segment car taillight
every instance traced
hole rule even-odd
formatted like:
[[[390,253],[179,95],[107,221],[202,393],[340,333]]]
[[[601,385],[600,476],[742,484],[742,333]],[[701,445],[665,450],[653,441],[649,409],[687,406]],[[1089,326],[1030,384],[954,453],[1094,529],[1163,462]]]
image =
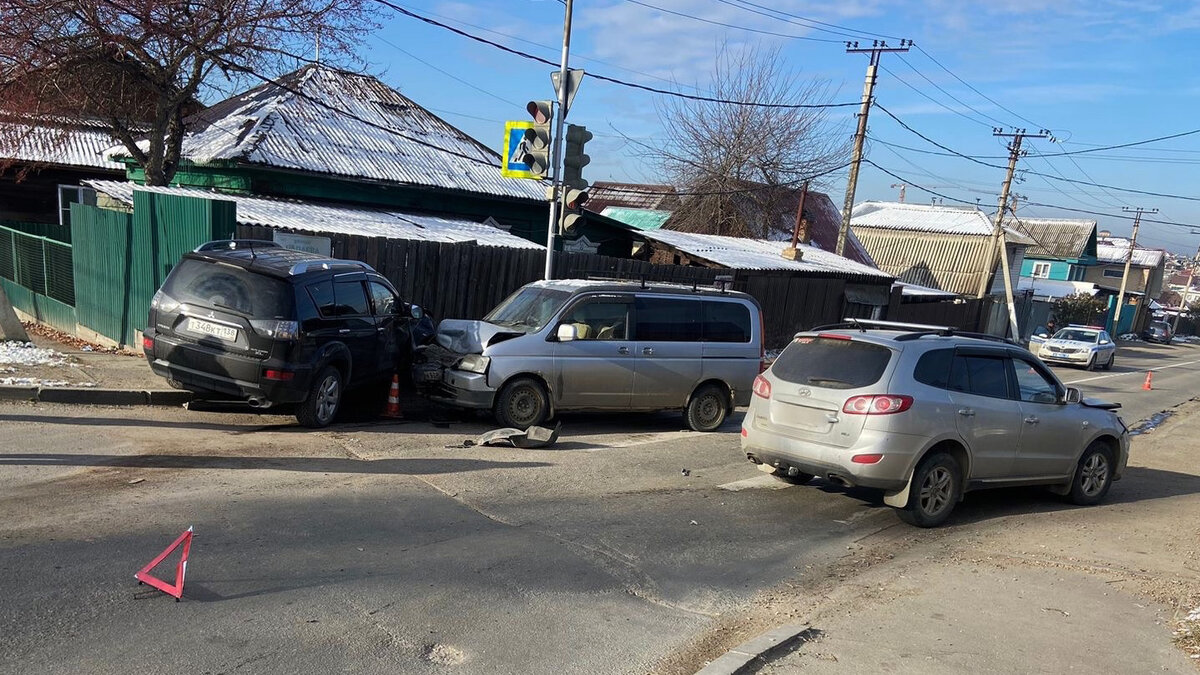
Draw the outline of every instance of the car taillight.
[[[871,453],[867,454],[859,454],[851,456],[851,460],[853,463],[864,464],[875,464],[882,460],[884,455],[879,453]]]
[[[264,372],[265,379],[279,381],[290,381],[294,379],[295,373],[291,371],[269,369]]]
[[[760,375],[755,378],[752,388],[754,394],[765,399],[770,399],[772,388],[770,382]]]
[[[149,351],[153,351],[154,347],[154,338],[149,336],[144,335],[142,340],[143,348]]]
[[[861,395],[848,398],[842,407],[842,412],[849,414],[876,415],[894,414],[905,411],[910,408],[913,402],[913,397],[904,395]]]
[[[293,340],[299,338],[299,323],[295,321],[265,320],[251,319],[250,323],[255,332],[273,339],[284,340]]]

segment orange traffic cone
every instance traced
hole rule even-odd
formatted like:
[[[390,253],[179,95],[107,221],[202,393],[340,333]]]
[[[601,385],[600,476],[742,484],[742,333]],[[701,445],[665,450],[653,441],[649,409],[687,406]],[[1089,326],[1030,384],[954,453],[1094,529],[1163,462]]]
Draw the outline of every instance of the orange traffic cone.
[[[388,418],[403,419],[403,415],[400,408],[399,401],[399,383],[398,374],[394,374],[389,391],[386,410],[383,416]]]
[[[1143,390],[1152,390],[1152,371],[1148,371],[1142,387]]]

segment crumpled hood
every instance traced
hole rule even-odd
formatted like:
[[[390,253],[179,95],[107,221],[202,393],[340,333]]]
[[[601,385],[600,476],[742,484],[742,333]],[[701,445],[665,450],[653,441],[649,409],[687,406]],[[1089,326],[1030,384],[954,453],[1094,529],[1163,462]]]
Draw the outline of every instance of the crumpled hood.
[[[521,331],[477,320],[455,320],[447,319],[439,323],[435,339],[439,345],[449,350],[463,354],[482,353],[486,347],[494,342],[525,334]]]

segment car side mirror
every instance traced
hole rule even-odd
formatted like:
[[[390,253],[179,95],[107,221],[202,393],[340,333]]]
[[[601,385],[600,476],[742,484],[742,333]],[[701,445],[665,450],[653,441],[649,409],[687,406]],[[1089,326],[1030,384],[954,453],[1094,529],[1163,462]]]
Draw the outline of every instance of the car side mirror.
[[[558,326],[556,333],[557,340],[561,342],[568,342],[576,340],[578,337],[577,328],[572,324],[563,324]]]
[[[1107,340],[1100,340],[1098,344],[1105,345],[1109,344],[1109,341]]]
[[[413,319],[420,320],[424,315],[423,309],[419,306],[414,304],[410,306],[410,314]]]
[[[1063,400],[1063,402],[1067,404],[1080,402],[1082,397],[1080,389],[1073,387],[1067,387]]]
[[[1042,338],[1048,338],[1051,336],[1047,333],[1043,332],[1041,333],[1037,333],[1036,336]]]

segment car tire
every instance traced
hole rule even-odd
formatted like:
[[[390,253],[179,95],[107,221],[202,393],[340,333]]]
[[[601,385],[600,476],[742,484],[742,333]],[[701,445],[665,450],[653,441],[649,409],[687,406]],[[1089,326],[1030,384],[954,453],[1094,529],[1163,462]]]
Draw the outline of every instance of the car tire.
[[[904,509],[899,511],[900,518],[909,524],[925,528],[935,527],[944,523],[954,509],[961,497],[963,488],[961,467],[954,457],[946,453],[939,452],[925,457],[915,471],[912,479],[908,504]]]
[[[718,430],[724,422],[728,413],[729,405],[729,398],[726,392],[720,387],[714,384],[708,384],[697,389],[691,397],[684,412],[686,424],[691,430],[701,432],[710,432]]]
[[[1097,359],[1095,354],[1092,354],[1089,359],[1085,367],[1085,371],[1092,371],[1096,370],[1096,365]]]
[[[1113,460],[1110,448],[1101,441],[1094,441],[1084,452],[1079,461],[1072,479],[1070,491],[1068,495],[1070,502],[1079,505],[1094,505],[1103,499],[1111,487],[1113,474]]]
[[[1110,358],[1107,362],[1102,368],[1103,370],[1107,371],[1111,370],[1115,362],[1115,352],[1110,357]]]
[[[496,421],[503,427],[523,429],[543,423],[549,416],[550,408],[548,394],[541,383],[531,377],[520,377],[512,380],[504,385],[497,396],[493,411]]]
[[[325,366],[314,378],[306,398],[299,406],[296,412],[296,418],[301,425],[310,428],[322,428],[328,426],[335,418],[341,403],[344,390],[343,377],[341,372],[333,366]]]

